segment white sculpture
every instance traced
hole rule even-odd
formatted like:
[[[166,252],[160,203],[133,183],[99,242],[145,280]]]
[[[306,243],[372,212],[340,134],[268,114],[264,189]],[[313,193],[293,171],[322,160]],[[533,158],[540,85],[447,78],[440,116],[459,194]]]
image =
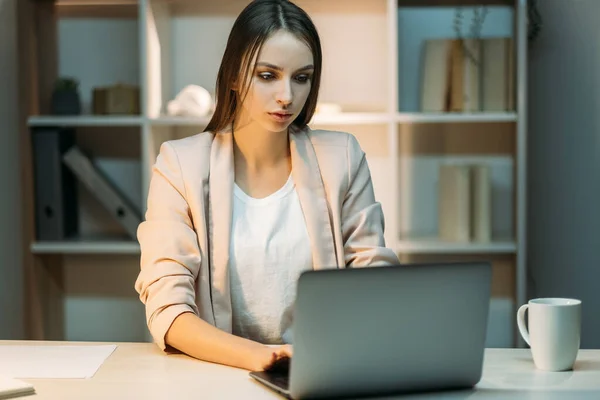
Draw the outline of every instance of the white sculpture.
[[[196,85],[188,85],[181,90],[177,95],[174,100],[170,101],[167,106],[167,113],[172,116],[205,117],[214,112],[214,101],[210,93],[203,87]]]

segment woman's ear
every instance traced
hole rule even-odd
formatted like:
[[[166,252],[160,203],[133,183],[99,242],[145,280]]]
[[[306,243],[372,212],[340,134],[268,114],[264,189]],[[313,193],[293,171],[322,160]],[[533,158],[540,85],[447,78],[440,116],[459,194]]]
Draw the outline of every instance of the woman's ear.
[[[241,77],[237,77],[232,83],[231,86],[231,90],[235,91],[236,92],[240,92],[243,84],[242,79]]]

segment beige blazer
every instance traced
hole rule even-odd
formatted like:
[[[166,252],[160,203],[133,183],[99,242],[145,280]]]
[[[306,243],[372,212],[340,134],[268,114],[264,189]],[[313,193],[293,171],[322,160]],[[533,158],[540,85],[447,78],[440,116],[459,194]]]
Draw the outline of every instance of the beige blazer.
[[[164,336],[176,317],[182,313],[191,311],[206,321],[231,334],[232,316],[228,264],[234,176],[232,134],[228,132],[216,134],[205,132],[186,138],[163,143],[152,171],[145,221],[138,227],[138,237],[141,248],[141,271],[135,283],[135,288],[146,308],[146,316],[149,329],[155,341],[161,349],[165,349]],[[313,269],[391,265],[400,263],[396,254],[384,246],[384,222],[381,205],[375,200],[370,173],[364,153],[354,136],[347,133],[307,129],[291,128],[289,135],[293,178],[304,215],[313,253]]]

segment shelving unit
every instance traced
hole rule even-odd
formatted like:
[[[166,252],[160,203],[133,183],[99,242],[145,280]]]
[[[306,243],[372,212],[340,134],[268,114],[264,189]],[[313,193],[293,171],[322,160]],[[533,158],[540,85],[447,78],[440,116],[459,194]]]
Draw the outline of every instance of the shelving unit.
[[[452,123],[483,122],[492,123],[517,121],[516,113],[399,113],[394,114],[378,113],[343,113],[327,115],[316,115],[311,123],[319,125],[353,125],[403,123]],[[211,118],[207,117],[197,117],[163,116],[155,118],[148,118],[133,116],[78,116],[60,117],[50,115],[46,116],[31,116],[28,121],[28,126],[53,126],[57,125],[64,126],[141,126],[146,123],[153,125],[164,125],[179,126],[183,125],[200,126],[206,126]]]
[[[143,117],[129,116],[112,116],[108,117],[104,116],[70,116],[62,117],[48,115],[50,116],[33,116],[28,119],[28,125],[31,127],[52,126],[75,127],[89,127],[93,126],[100,127],[135,126],[141,127],[144,123]]]
[[[93,239],[82,239],[66,241],[39,241],[32,243],[31,248],[32,253],[41,255],[46,254],[129,254],[136,255],[140,253],[140,247],[138,243],[127,239],[117,241],[111,238],[103,240],[97,238]]]
[[[395,249],[398,253],[407,254],[471,254],[475,253],[486,254],[514,254],[517,250],[517,244],[513,241],[496,241],[489,243],[451,243],[446,241],[442,241],[434,237],[434,238],[403,240],[398,241]]]
[[[526,301],[525,225],[526,175],[526,0],[297,0],[298,4],[310,14],[318,28],[323,43],[324,63],[320,102],[341,104],[343,113],[316,115],[310,126],[315,128],[349,131],[356,136],[367,154],[376,194],[384,209],[387,245],[396,250],[404,261],[467,257],[502,259],[502,267],[495,266],[495,276],[512,276],[511,280],[502,280],[502,291],[514,307]],[[249,1],[243,0],[210,1],[206,0],[100,0],[94,1],[60,0],[54,6],[30,1],[33,8],[42,9],[47,18],[39,29],[56,35],[39,39],[52,42],[57,54],[42,50],[43,55],[58,67],[38,71],[40,84],[31,90],[39,94],[39,102],[30,108],[27,121],[29,127],[46,126],[70,126],[83,128],[80,135],[89,135],[84,128],[95,129],[95,140],[105,132],[129,129],[128,134],[137,135],[138,148],[132,151],[139,165],[139,180],[130,183],[139,194],[138,204],[143,214],[152,166],[162,142],[202,132],[210,117],[195,118],[166,115],[166,106],[185,85],[198,84],[213,92],[217,70],[230,28],[236,16]],[[516,69],[516,109],[509,112],[425,113],[406,107],[406,99],[418,95],[407,82],[420,79],[415,69],[401,67],[420,55],[402,41],[404,9],[417,7],[447,25],[445,37],[452,37],[452,11],[459,6],[483,5],[490,6],[498,30],[512,35],[515,43]],[[451,243],[440,241],[434,234],[434,198],[431,191],[436,178],[427,172],[442,157],[484,159],[498,166],[510,160],[509,168],[499,172],[503,205],[495,214],[496,234],[490,243]],[[83,97],[88,101],[90,88],[95,85],[115,83],[125,78],[140,86],[142,114],[131,116],[93,116],[57,117],[48,115],[49,87],[54,78],[67,73],[82,76]],[[95,240],[92,234],[73,241],[53,243],[31,241],[30,251],[40,258],[50,254],[74,255],[139,255],[139,244],[119,237],[123,233],[113,229],[107,239]],[[85,55],[73,54],[72,39],[61,35],[75,35],[85,29],[84,21],[93,21],[94,32],[115,27],[129,35],[113,54],[127,54],[127,65],[116,61],[108,47],[99,46],[103,64],[94,76],[86,61],[78,71],[78,58]],[[422,30],[413,36],[419,41],[428,32],[426,20],[418,22]],[[75,46],[79,51],[86,46],[92,52],[94,36]],[[505,324],[513,326],[511,313]],[[106,140],[100,147],[109,148]]]
[[[210,118],[204,117],[178,117],[180,116],[168,117],[164,117],[150,118],[149,123],[154,126],[189,126],[204,127],[209,123]]]
[[[484,123],[517,122],[517,114],[512,112],[502,113],[496,113],[474,112],[472,113],[397,113],[396,118],[396,123],[478,123],[476,122]]]

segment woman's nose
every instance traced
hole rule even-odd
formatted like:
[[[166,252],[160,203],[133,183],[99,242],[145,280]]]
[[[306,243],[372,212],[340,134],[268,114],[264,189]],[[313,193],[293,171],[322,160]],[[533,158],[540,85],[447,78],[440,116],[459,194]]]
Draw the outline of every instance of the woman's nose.
[[[286,79],[281,81],[277,91],[276,98],[277,103],[283,105],[287,105],[291,104],[293,97],[292,89],[290,81]]]

